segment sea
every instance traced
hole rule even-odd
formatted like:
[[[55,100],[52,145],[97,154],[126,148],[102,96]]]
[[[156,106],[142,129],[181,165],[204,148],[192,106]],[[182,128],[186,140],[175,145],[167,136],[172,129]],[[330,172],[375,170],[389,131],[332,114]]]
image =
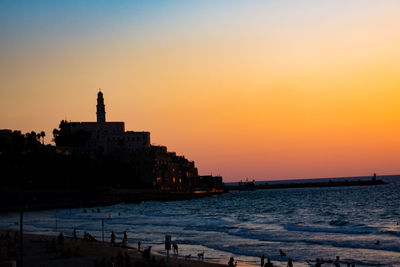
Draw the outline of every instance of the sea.
[[[152,251],[162,254],[166,253],[164,245],[165,235],[170,235],[179,248],[179,257],[191,255],[191,259],[197,259],[198,253],[203,253],[206,261],[222,262],[227,263],[230,257],[234,257],[239,266],[260,266],[260,258],[262,254],[271,259],[275,266],[287,266],[288,257],[292,259],[295,266],[314,266],[317,258],[322,258],[326,261],[333,260],[339,255],[341,267],[349,263],[358,266],[400,266],[400,176],[377,177],[389,183],[385,185],[340,187],[278,189],[249,191],[233,191],[229,193],[200,199],[164,202],[143,202],[139,204],[120,204],[112,206],[93,208],[83,208],[24,212],[24,228],[26,232],[46,234],[57,234],[61,231],[70,236],[74,227],[81,236],[85,230],[101,241],[104,232],[105,242],[109,241],[111,231],[115,232],[120,241],[125,230],[128,235],[128,241],[134,248],[139,240],[144,248],[152,245]],[[0,229],[18,230],[19,213],[12,213],[0,216]],[[286,256],[281,256],[279,250],[285,251]],[[322,266],[333,266],[331,263]],[[350,180],[354,178],[341,178]]]

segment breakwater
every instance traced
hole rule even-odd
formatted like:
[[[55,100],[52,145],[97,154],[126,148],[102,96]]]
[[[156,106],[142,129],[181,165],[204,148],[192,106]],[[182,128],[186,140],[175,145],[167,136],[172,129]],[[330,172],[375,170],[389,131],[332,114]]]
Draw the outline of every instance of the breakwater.
[[[361,186],[382,185],[387,183],[382,180],[377,179],[377,180],[372,179],[370,180],[354,180],[334,181],[334,180],[314,182],[278,183],[271,184],[267,182],[263,184],[253,184],[249,182],[245,184],[245,186],[236,185],[232,185],[228,186],[228,190],[244,190],[267,189],[274,189],[295,188],[299,188],[322,187],[332,187],[355,186]]]

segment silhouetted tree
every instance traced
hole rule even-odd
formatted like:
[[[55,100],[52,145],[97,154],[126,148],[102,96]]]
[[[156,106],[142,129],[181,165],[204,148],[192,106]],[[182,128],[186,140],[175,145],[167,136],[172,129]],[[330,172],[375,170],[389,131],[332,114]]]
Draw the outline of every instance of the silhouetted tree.
[[[87,131],[81,130],[80,130],[73,132],[72,133],[70,125],[67,121],[63,120],[62,120],[59,125],[59,129],[54,129],[53,132],[54,140],[57,146],[68,146],[77,147],[85,145],[88,140],[90,139],[91,135],[91,133]]]
[[[40,143],[39,138],[40,140],[40,134],[35,134],[37,133],[33,131],[29,133],[27,133],[25,134],[25,138],[26,148],[29,150],[35,150],[39,147]]]
[[[42,139],[42,143],[44,146],[44,138],[46,135],[44,131],[42,131],[40,132],[40,136]]]
[[[24,149],[25,145],[25,139],[24,135],[22,135],[21,131],[17,130],[12,132],[12,146],[13,152],[19,153],[20,152]]]

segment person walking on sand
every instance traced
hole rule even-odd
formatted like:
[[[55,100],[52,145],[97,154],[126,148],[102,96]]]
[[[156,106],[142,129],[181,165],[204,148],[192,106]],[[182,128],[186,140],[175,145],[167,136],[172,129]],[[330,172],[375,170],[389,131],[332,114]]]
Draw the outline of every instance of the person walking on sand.
[[[261,267],[264,267],[265,257],[263,253],[261,256]]]
[[[139,240],[138,242],[138,251],[140,251],[141,246],[141,242]]]
[[[126,232],[123,232],[123,236],[124,234],[122,241],[122,246],[125,247],[127,246],[128,239],[127,234]]]
[[[287,267],[293,267],[293,264],[292,259],[289,258],[288,261]]]
[[[271,261],[269,257],[267,260],[267,263],[263,266],[266,267],[273,267],[273,263],[272,265]]]
[[[174,241],[173,246],[173,250],[174,254],[178,255],[178,246]]]
[[[110,245],[112,246],[115,246],[115,234],[112,230],[111,237]]]

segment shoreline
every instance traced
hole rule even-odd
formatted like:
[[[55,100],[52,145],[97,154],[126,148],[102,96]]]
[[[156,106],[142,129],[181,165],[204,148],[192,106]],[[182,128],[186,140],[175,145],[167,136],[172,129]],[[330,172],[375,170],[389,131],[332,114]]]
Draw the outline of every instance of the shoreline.
[[[152,190],[118,189],[114,189],[110,192],[83,191],[72,191],[54,190],[40,191],[28,190],[24,191],[24,204],[23,206],[25,211],[35,211],[57,209],[82,208],[88,208],[102,206],[110,206],[121,203],[136,204],[147,201],[176,201],[203,198],[226,193],[224,190],[211,190],[199,192],[167,192]],[[21,208],[20,193],[16,188],[4,189],[0,191],[0,213],[15,212],[19,212]]]
[[[162,266],[166,261],[166,257],[155,252],[151,252],[150,265],[146,265],[146,261],[142,257],[142,252],[137,250],[137,248],[133,246],[122,247],[118,246],[110,246],[108,242],[94,241],[92,242],[84,241],[81,237],[76,240],[70,237],[66,237],[62,246],[57,241],[57,237],[53,235],[49,235],[29,233],[24,233],[23,248],[23,258],[24,266],[28,267],[41,266],[53,266],[57,267],[72,266],[76,267],[85,266],[96,266],[95,261],[101,266],[102,257],[106,260],[110,261],[113,256],[115,260],[120,250],[123,255],[129,255],[131,266]],[[206,258],[203,260],[187,259],[170,255],[170,267],[218,267],[227,266],[227,264],[220,263],[211,261]],[[7,259],[4,254],[6,243],[3,239],[0,242],[0,262],[8,260],[17,260],[18,250],[14,248],[10,249],[12,256]],[[52,239],[56,239],[56,246],[50,250]],[[11,243],[13,243],[15,231],[10,231]],[[0,230],[0,235],[4,235],[8,230]],[[250,267],[250,265],[238,264],[238,266],[246,267]],[[155,263],[155,265],[151,265],[151,263]]]

